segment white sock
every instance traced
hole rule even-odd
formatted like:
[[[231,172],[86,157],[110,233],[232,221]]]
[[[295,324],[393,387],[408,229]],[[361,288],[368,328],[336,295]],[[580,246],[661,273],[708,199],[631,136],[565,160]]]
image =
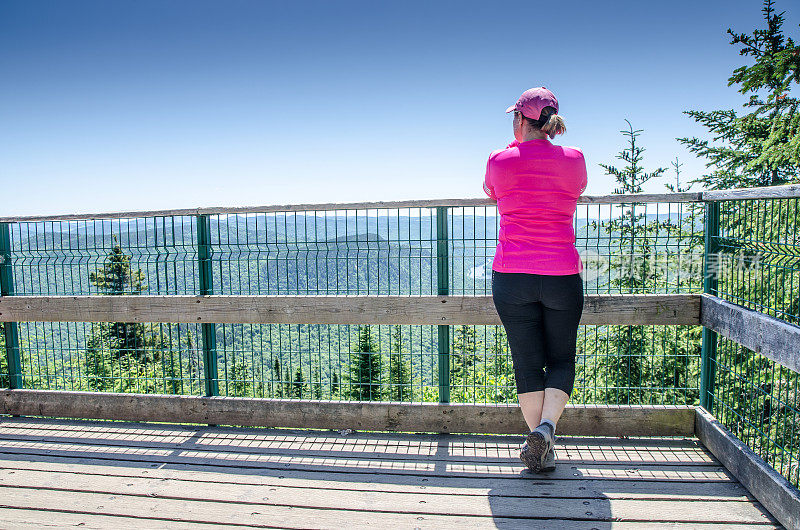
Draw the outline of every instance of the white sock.
[[[555,425],[551,420],[547,419],[542,419],[539,425],[544,424],[550,426],[551,430],[551,434],[554,435],[555,433]]]

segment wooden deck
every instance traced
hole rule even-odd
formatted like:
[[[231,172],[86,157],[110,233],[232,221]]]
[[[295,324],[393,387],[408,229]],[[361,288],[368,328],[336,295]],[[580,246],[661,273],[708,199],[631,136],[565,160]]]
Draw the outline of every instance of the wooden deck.
[[[560,437],[557,444],[557,471],[533,476],[516,457],[522,437],[478,435],[429,435],[286,430],[0,416],[0,528],[41,527],[124,528],[197,528],[212,525],[281,528],[550,528],[557,529],[654,528],[782,528],[772,517],[695,438],[608,438]]]

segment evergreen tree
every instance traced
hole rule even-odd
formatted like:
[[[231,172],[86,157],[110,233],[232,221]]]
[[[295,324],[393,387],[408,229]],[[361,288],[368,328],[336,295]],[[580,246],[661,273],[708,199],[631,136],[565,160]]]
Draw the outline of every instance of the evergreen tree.
[[[694,389],[695,382],[699,380],[700,368],[701,330],[699,326],[686,327],[675,326],[661,329],[659,334],[664,342],[664,354],[654,360],[652,382],[654,387],[663,389],[663,402],[690,405],[699,404],[699,391]],[[670,289],[680,293],[698,291],[700,287],[691,264],[699,262],[704,251],[704,237],[699,225],[704,216],[704,205],[700,203],[687,203],[680,206],[680,223],[665,222],[666,239],[671,243],[664,249],[670,270],[677,271],[672,276]],[[675,183],[665,183],[665,187],[673,193],[688,192],[692,185],[685,186],[681,180],[681,164],[677,157],[671,163],[675,176]]]
[[[145,290],[144,275],[141,270],[132,271],[130,263],[131,257],[125,254],[117,243],[116,235],[113,236],[114,245],[102,267],[95,272],[90,273],[89,280],[105,295],[136,295]],[[159,345],[146,331],[144,324],[138,323],[112,323],[108,326],[104,325],[99,329],[108,339],[108,344],[112,354],[116,357],[129,356],[134,357],[138,360],[150,361],[158,360],[159,354],[158,349]]]
[[[310,379],[311,390],[314,399],[322,399],[322,373],[320,364],[318,358],[314,357],[312,360],[311,373],[315,376]]]
[[[180,349],[177,351],[170,349],[162,358],[164,378],[169,393],[176,395],[184,394],[183,389],[182,368],[180,356]]]
[[[716,144],[694,138],[679,138],[691,151],[705,158],[711,172],[696,180],[711,190],[739,187],[770,186],[797,182],[800,177],[800,117],[798,110],[797,86],[800,82],[800,46],[783,32],[784,12],[777,13],[775,0],[764,0],[762,10],[764,25],[750,34],[727,31],[731,38],[730,44],[739,47],[739,54],[750,58],[749,64],[736,68],[728,80],[728,86],[736,85],[739,93],[750,97],[743,105],[745,110],[741,115],[730,109],[709,112],[689,111],[685,112],[711,132]],[[764,311],[794,324],[800,323],[800,295],[796,288],[800,281],[798,267],[787,266],[787,259],[796,254],[792,238],[800,212],[797,201],[775,200],[725,204],[720,220],[720,233],[725,235],[725,254],[738,256],[723,266],[723,273],[719,278],[720,290],[736,301],[749,301]],[[760,454],[769,454],[774,440],[795,439],[800,435],[800,426],[789,420],[794,412],[774,405],[768,395],[789,395],[796,386],[796,377],[778,364],[764,365],[764,358],[738,345],[728,345],[728,353],[736,372],[717,371],[718,387],[737,390],[729,393],[724,405],[734,419],[727,426]],[[742,385],[738,374],[760,374],[760,388]],[[756,416],[762,423],[753,436],[750,422]]]
[[[307,391],[307,385],[304,378],[301,367],[298,367],[295,373],[294,379],[292,383],[292,397],[298,398],[302,398]]]
[[[340,385],[338,373],[334,371],[332,375],[331,384],[331,398],[338,397],[340,390]]]
[[[410,364],[404,357],[402,343],[402,327],[398,325],[393,326],[391,352],[389,356],[389,385],[388,396],[391,401],[407,401],[411,400],[411,387]]]
[[[459,385],[463,387],[469,383],[470,376],[476,364],[477,358],[477,341],[476,332],[474,326],[464,325],[456,326],[451,357],[451,380],[454,386]]]
[[[490,360],[486,368],[487,375],[486,380],[487,387],[493,392],[489,397],[490,402],[501,403],[512,402],[516,397],[515,379],[513,365],[508,348],[506,332],[504,326],[493,326],[493,331],[490,349]]]
[[[800,49],[791,38],[783,34],[784,13],[775,13],[775,0],[765,0],[762,10],[766,28],[753,30],[752,34],[739,34],[727,29],[732,45],[741,45],[740,55],[753,57],[755,63],[736,68],[728,80],[728,85],[737,85],[740,93],[751,96],[743,106],[749,112],[739,116],[734,109],[707,112],[694,110],[684,111],[713,135],[713,141],[685,137],[677,139],[693,152],[706,159],[711,172],[695,180],[710,189],[724,189],[738,187],[771,186],[797,181],[800,170],[800,115],[798,111],[798,99],[790,96],[791,87],[800,83]]]
[[[611,240],[619,243],[612,262],[615,273],[611,281],[612,290],[623,293],[651,293],[654,285],[653,240],[664,227],[658,220],[650,222],[646,219],[645,204],[621,204],[621,215],[602,223]],[[609,331],[609,352],[601,358],[600,364],[605,368],[609,386],[616,390],[609,398],[624,403],[641,403],[644,384],[647,378],[645,360],[651,343],[643,326],[610,326]],[[642,166],[644,148],[636,143],[642,130],[634,130],[630,122],[626,120],[629,129],[620,131],[627,138],[628,146],[616,157],[626,163],[622,167],[600,164],[607,174],[613,176],[619,185],[613,193],[620,194],[641,193],[644,183],[662,176],[667,168],[658,168],[648,173]]]
[[[358,330],[358,341],[354,351],[351,355],[350,394],[354,400],[369,401],[380,400],[382,395],[381,380],[381,361],[378,346],[373,337],[370,325],[359,325]]]
[[[284,384],[282,376],[282,367],[280,362],[278,358],[274,358],[273,363],[273,370],[275,385],[275,390],[279,398],[283,398],[284,396],[283,388]]]
[[[251,396],[251,391],[252,385],[250,379],[250,371],[248,365],[243,361],[234,361],[231,370],[231,377],[233,389],[233,394],[238,397]]]
[[[87,376],[87,383],[90,391],[111,391],[115,390],[115,383],[113,379],[113,368],[114,358],[110,350],[107,339],[108,334],[103,332],[95,332],[94,325],[92,332],[87,340],[84,364],[84,371]],[[100,323],[97,327],[102,329],[105,323]]]
[[[671,167],[672,166],[675,173],[675,183],[665,183],[665,187],[670,191],[674,193],[678,193],[687,192],[691,187],[691,183],[689,186],[685,187],[682,186],[680,177],[681,173],[681,168],[684,164],[680,162],[678,157],[676,156],[675,160],[670,162]]]
[[[187,328],[185,337],[186,350],[188,353],[188,378],[190,382],[190,393],[194,393],[194,387],[196,383],[199,389],[202,385],[200,381],[203,375],[201,372],[199,357],[201,352],[195,350],[195,342],[191,330]]]

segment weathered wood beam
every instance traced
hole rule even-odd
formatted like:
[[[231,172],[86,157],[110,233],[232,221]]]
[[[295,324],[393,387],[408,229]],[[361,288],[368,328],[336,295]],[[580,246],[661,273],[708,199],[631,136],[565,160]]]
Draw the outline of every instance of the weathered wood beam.
[[[79,220],[148,218],[146,217],[244,214],[290,212],[311,213],[324,211],[394,209],[416,208],[431,209],[442,206],[451,207],[470,207],[493,206],[497,203],[487,198],[454,198],[444,199],[335,203],[322,203],[221,207],[202,207],[178,209],[87,213],[70,213],[46,215],[0,217],[0,222],[12,223],[17,222],[70,221]],[[579,204],[679,203],[730,200],[774,198],[800,198],[800,185],[794,184],[781,186],[727,190],[713,190],[704,192],[616,194],[597,196],[581,196],[578,200]]]
[[[217,207],[200,207],[179,209],[63,214],[28,216],[0,217],[0,222],[28,222],[141,218],[146,217],[212,215],[290,212],[298,212],[311,214],[322,211],[392,209],[418,208],[431,209],[444,206],[451,207],[495,206],[495,202],[487,198],[482,198],[464,198],[387,201],[337,203],[322,203]],[[584,204],[657,203],[701,202],[702,192],[684,192],[657,194],[646,193],[628,194],[618,194],[598,196],[580,196],[577,203]]]
[[[514,434],[528,432],[523,417],[517,405],[367,402],[271,399],[212,396],[188,396],[16,389],[2,389],[0,393],[0,413],[7,414],[68,418],[105,419],[150,422],[205,423],[221,425],[340,429],[413,432]],[[694,432],[694,406],[573,405],[569,404],[559,421],[559,433],[566,435],[597,436],[688,436]]]
[[[715,190],[702,192],[702,201],[709,201],[740,200],[753,199],[763,199],[774,198],[778,199],[785,198],[796,198],[800,197],[800,184],[789,184],[778,186],[723,190]]]
[[[263,295],[243,296],[221,295],[198,296],[188,295],[157,295],[111,296],[94,295],[90,296],[14,296],[0,297],[0,322],[162,322],[185,323],[253,323],[332,324],[408,324],[439,325],[448,324],[495,325],[501,323],[490,296],[283,296]],[[624,325],[664,325],[699,324],[700,298],[696,294],[637,295],[586,295],[582,323],[589,325],[619,324]]]
[[[704,294],[701,300],[701,324],[719,334],[796,372],[800,372],[800,327],[759,312],[726,301],[715,296]]]
[[[729,431],[702,407],[697,407],[695,425],[696,436],[742,484],[782,524],[787,528],[800,529],[800,491]]]
[[[644,203],[674,203],[701,202],[701,198],[702,192],[683,192],[679,193],[664,193],[660,194],[648,193],[624,194],[613,194],[598,196],[581,196],[578,200],[578,204],[630,204],[635,203],[639,204]]]

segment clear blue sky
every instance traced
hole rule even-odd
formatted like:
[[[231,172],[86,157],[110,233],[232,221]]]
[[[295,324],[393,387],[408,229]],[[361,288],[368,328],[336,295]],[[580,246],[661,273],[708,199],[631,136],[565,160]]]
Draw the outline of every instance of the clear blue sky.
[[[643,130],[646,168],[666,166],[679,155],[687,179],[703,171],[703,165],[676,142],[675,137],[705,133],[682,110],[739,107],[745,98],[726,84],[732,69],[747,62],[729,42],[725,29],[748,33],[763,24],[758,0],[671,1],[460,2],[243,1],[0,0],[0,216],[208,206],[480,197],[487,155],[512,140],[510,116],[503,112],[528,87],[546,85],[558,96],[569,131],[554,142],[583,147],[589,168],[589,194],[610,193],[614,184],[597,164],[612,161],[623,144],[624,118]],[[778,10],[787,10],[786,33],[798,37],[798,8],[789,0],[778,0]],[[661,182],[648,189],[663,190]]]

